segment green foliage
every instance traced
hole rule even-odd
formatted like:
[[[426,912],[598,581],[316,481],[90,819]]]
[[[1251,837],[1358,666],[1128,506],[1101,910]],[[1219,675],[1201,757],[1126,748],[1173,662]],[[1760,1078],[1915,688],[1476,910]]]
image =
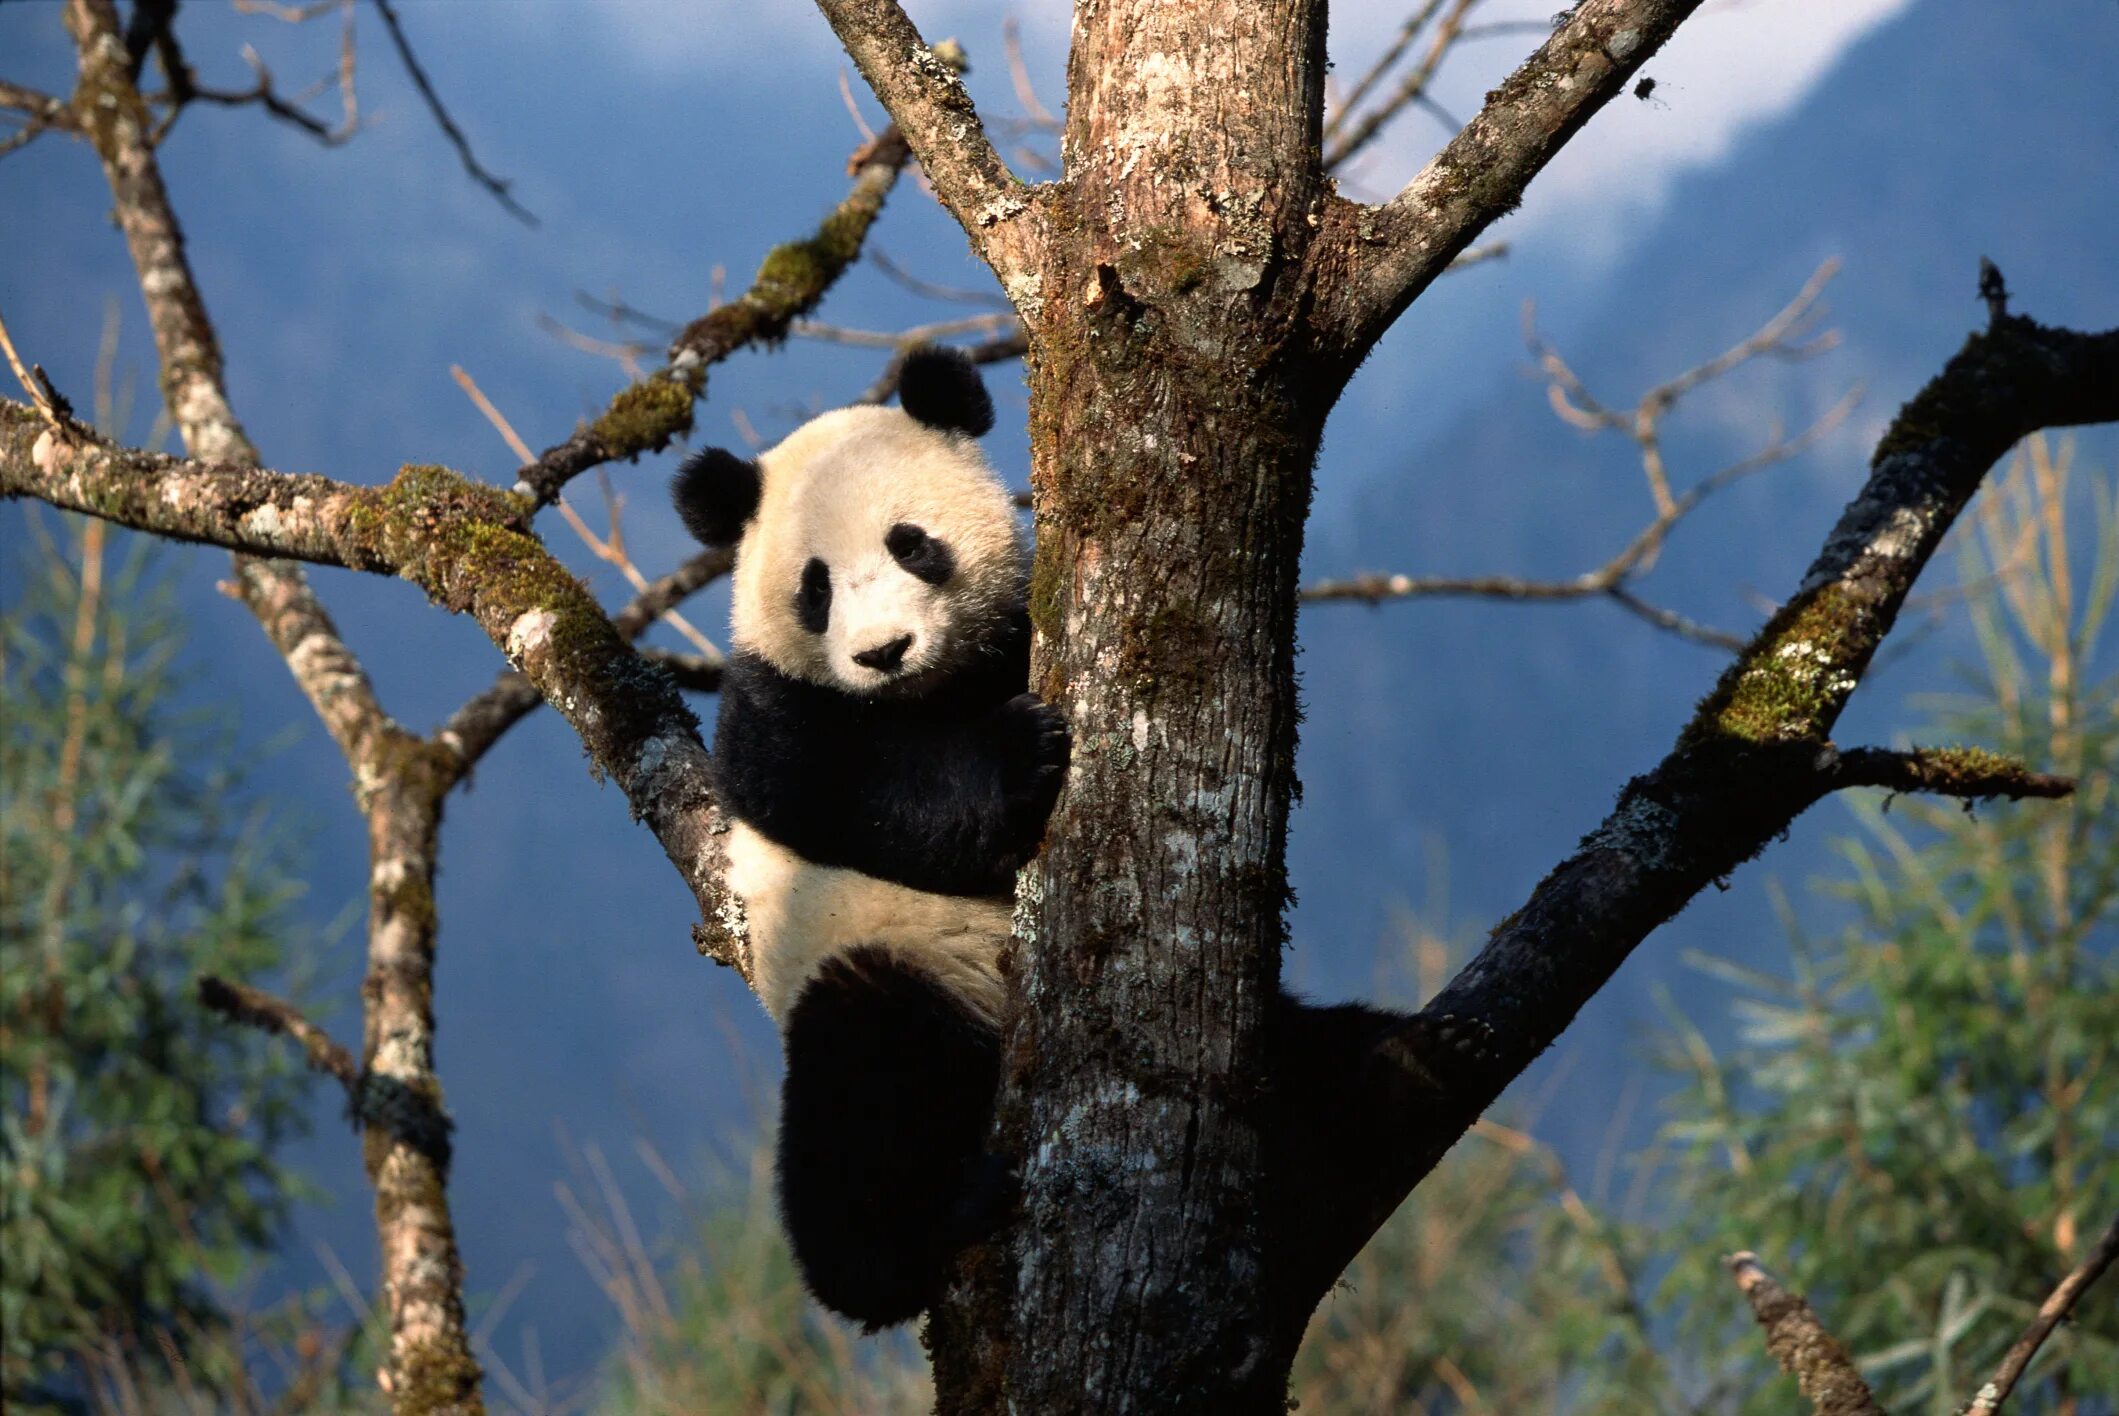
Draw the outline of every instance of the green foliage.
[[[290,1051],[204,1014],[191,995],[198,972],[255,980],[282,970],[295,884],[256,820],[236,817],[236,764],[214,718],[177,711],[172,663],[182,638],[167,589],[145,576],[140,555],[107,567],[102,527],[89,523],[68,555],[48,542],[24,564],[15,604],[0,620],[0,846],[7,881],[0,913],[0,1308],[6,1334],[0,1369],[9,1403],[27,1403],[35,1390],[80,1390],[90,1366],[108,1367],[131,1353],[182,1353],[186,1383],[207,1389],[234,1380],[225,1309],[215,1293],[277,1235],[295,1182],[272,1158],[273,1145],[297,1127],[304,1078]]]
[[[1737,984],[1741,1046],[1718,1057],[1682,1028],[1664,1058],[1685,1080],[1670,1127],[1672,1209],[1685,1216],[1666,1293],[1693,1348],[1722,1355],[1718,1383],[1736,1412],[1786,1412],[1795,1398],[1731,1303],[1718,1255],[1753,1248],[1812,1303],[1893,1411],[1949,1413],[1976,1388],[2046,1295],[2119,1211],[2119,1072],[2113,1002],[2119,966],[2119,681],[2090,682],[2096,634],[2119,576],[2119,529],[2108,484],[2094,489],[2097,547],[2086,596],[2073,593],[2065,459],[2035,442],[2010,475],[1983,495],[1980,544],[1967,546],[1965,572],[1984,661],[1967,696],[1942,705],[1929,740],[1972,740],[2080,781],[2072,800],[1980,807],[1913,799],[1856,802],[1859,834],[1841,843],[1849,923],[1828,939],[1810,940],[1791,924],[1792,974],[1784,978],[1711,959],[1702,962]],[[2119,1387],[2119,1308],[2106,1282],[2051,1341],[2011,1402],[2012,1411],[2106,1410]]]

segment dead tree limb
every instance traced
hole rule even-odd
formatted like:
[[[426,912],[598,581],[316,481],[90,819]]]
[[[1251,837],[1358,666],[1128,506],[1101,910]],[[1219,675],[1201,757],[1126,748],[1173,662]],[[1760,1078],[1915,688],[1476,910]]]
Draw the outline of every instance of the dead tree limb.
[[[349,760],[370,834],[370,903],[362,1065],[355,1107],[365,1129],[364,1157],[372,1186],[391,1335],[382,1383],[402,1413],[481,1413],[480,1376],[464,1322],[461,1261],[446,1198],[449,1136],[432,1058],[433,871],[441,800],[420,744],[388,720],[360,666],[295,566],[240,555],[235,564],[236,592],[260,620]],[[63,18],[79,52],[80,81],[74,98],[76,122],[101,159],[154,331],[167,407],[192,454],[254,477],[257,454],[227,401],[218,340],[184,253],[183,238],[154,154],[155,129],[112,0],[68,0]],[[55,454],[70,445],[77,430],[46,425]],[[6,411],[10,433],[21,430],[13,405]],[[9,445],[10,469],[24,449]]]

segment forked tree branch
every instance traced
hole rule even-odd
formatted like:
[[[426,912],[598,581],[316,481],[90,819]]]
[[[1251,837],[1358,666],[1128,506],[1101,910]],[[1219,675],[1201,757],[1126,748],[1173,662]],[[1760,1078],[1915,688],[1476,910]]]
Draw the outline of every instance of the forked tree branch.
[[[1701,0],[1584,0],[1544,45],[1488,96],[1485,106],[1391,202],[1379,208],[1333,207],[1330,265],[1344,261],[1348,276],[1324,290],[1317,320],[1327,345],[1362,353],[1490,223],[1516,208],[1529,182],[1597,110],[1623,90],[1626,82],[1698,6]]]
[[[1398,1137],[1387,1161],[1327,1203],[1347,1220],[1342,1242],[1305,1269],[1319,1294],[1411,1188],[1515,1076],[1552,1043],[1644,938],[1704,888],[1753,856],[1821,796],[1853,781],[1925,787],[1949,776],[1964,790],[2045,795],[2048,781],[2000,758],[1839,753],[1829,735],[1920,572],[1985,475],[2018,439],[2038,429],[2119,420],[2119,330],[2084,335],[2001,314],[1902,409],[1877,448],[1867,483],[1842,515],[1798,590],[1721,677],[1662,764],[1626,785],[1616,808],[1492,935],[1484,948],[1422,1012],[1423,1027],[1384,1044],[1377,1057],[1377,1128]],[[1475,1054],[1426,1055],[1424,1035],[1482,1036]]]
[[[1779,1284],[1760,1264],[1756,1255],[1746,1251],[1729,1256],[1726,1263],[1764,1332],[1767,1348],[1781,1367],[1793,1377],[1817,1416],[1886,1416],[1844,1348],[1827,1331],[1804,1299]]]
[[[1013,175],[988,139],[956,65],[929,48],[896,0],[818,0],[818,7],[911,148],[943,206],[961,223],[976,251],[995,272],[1011,299],[1026,316],[1034,312],[1035,294],[1031,284],[1043,238],[1042,218],[1034,206],[1032,190]]]

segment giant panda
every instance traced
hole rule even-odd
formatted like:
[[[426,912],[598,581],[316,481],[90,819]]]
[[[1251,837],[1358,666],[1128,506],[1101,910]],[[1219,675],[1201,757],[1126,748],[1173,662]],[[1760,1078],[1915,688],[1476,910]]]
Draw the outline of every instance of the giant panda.
[[[730,818],[727,885],[745,908],[755,988],[781,1031],[786,1061],[775,1169],[781,1214],[800,1270],[818,1301],[875,1329],[914,1317],[938,1296],[951,1255],[990,1221],[1005,1193],[1006,1171],[983,1154],[998,1081],[998,1039],[1006,992],[997,961],[1010,936],[1013,875],[1033,854],[1059,790],[1069,750],[1064,719],[1029,693],[1025,556],[1012,500],[974,441],[993,425],[992,404],[975,369],[960,354],[925,349],[904,360],[898,407],[852,407],[820,415],[753,460],[709,448],[682,464],[671,491],[686,526],[708,546],[734,545],[730,660],[722,680],[713,755],[719,800]]]
[[[986,1151],[998,1083],[1013,875],[1035,852],[1065,771],[1070,741],[1061,715],[1029,694],[1025,556],[1011,498],[975,445],[994,417],[978,373],[960,354],[927,349],[904,361],[898,408],[854,407],[820,415],[753,460],[711,448],[685,461],[671,488],[682,519],[704,544],[735,547],[729,664],[723,678],[714,750],[716,785],[730,817],[728,887],[745,906],[755,988],[780,1029],[786,1060],[775,1170],[780,1210],[799,1269],[816,1299],[872,1329],[912,1319],[940,1298],[954,1253],[996,1226],[1010,1197],[1011,1173]],[[1372,1165],[1393,1139],[1374,1130],[1362,1093],[1376,1044],[1391,1030],[1419,1031],[1422,1021],[1355,1005],[1314,1007],[1282,994],[1268,1026],[1274,1073],[1264,1103],[1268,1194],[1261,1199],[1269,1254],[1313,1251],[1314,1196],[1338,1168]]]

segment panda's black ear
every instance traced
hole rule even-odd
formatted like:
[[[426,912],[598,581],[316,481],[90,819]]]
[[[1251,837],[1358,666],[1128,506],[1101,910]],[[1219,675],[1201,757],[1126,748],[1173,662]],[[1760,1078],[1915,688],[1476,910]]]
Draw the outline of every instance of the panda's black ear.
[[[741,539],[745,525],[757,511],[762,483],[759,465],[721,448],[707,448],[690,456],[680,466],[671,483],[672,499],[685,525],[698,540],[709,546],[727,546]]]
[[[918,422],[938,430],[963,432],[975,437],[984,435],[994,424],[994,408],[990,397],[971,359],[958,350],[930,345],[907,354],[900,368],[899,395],[902,408]]]

